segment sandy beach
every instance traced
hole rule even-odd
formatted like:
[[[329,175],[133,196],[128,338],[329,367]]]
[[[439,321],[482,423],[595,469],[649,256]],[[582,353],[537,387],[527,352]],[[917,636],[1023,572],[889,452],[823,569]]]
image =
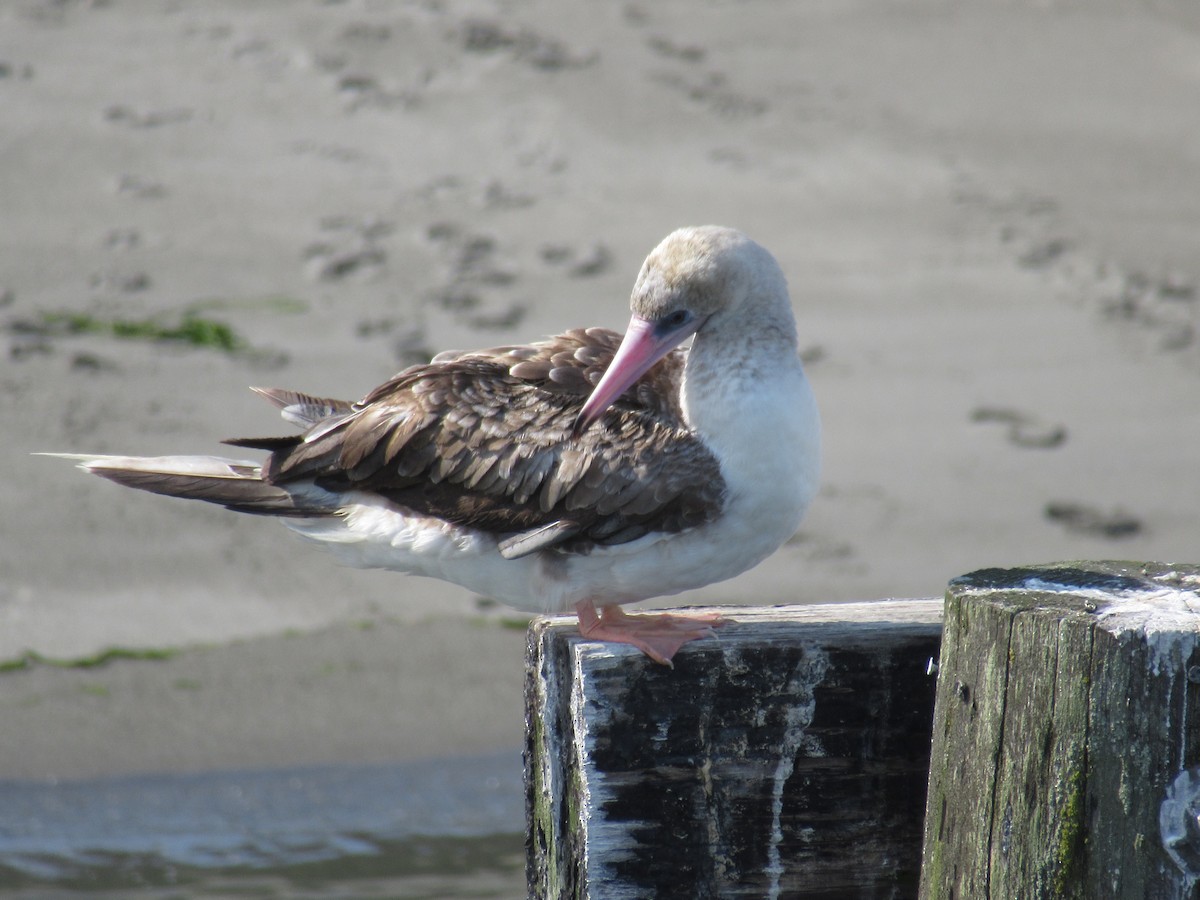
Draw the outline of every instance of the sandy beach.
[[[1200,11],[1186,0],[1017,0],[786,4],[714,2],[207,2],[16,0],[0,8],[0,417],[5,475],[0,490],[0,779],[42,779],[463,757],[520,747],[524,634],[519,616],[448,585],[386,573],[347,571],[273,522],[120,489],[33,452],[215,453],[221,438],[283,433],[287,427],[247,386],[265,384],[354,400],[400,368],[439,350],[525,341],[583,324],[623,328],[631,283],[647,251],[677,225],[717,223],[740,227],[774,252],[787,273],[825,429],[823,490],[798,535],[747,575],[667,602],[764,604],[939,596],[949,578],[975,568],[1078,558],[1200,560],[1200,103]]]

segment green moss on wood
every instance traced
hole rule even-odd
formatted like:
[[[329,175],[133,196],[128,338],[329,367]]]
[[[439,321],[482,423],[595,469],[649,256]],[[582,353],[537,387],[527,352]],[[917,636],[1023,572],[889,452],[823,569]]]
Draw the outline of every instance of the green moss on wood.
[[[1067,796],[1061,811],[1058,843],[1055,852],[1055,867],[1053,894],[1054,898],[1068,898],[1077,896],[1084,868],[1085,838],[1084,816],[1085,780],[1082,767],[1078,766],[1072,769],[1067,781]]]

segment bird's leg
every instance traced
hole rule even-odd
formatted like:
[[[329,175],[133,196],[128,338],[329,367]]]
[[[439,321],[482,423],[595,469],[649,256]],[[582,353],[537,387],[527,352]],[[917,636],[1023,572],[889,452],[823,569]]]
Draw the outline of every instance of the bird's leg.
[[[626,643],[638,648],[656,662],[670,666],[672,658],[683,644],[714,634],[713,629],[725,623],[725,619],[715,613],[675,614],[665,613],[629,615],[618,605],[602,606],[598,613],[593,601],[583,601],[576,605],[581,635],[590,639]]]

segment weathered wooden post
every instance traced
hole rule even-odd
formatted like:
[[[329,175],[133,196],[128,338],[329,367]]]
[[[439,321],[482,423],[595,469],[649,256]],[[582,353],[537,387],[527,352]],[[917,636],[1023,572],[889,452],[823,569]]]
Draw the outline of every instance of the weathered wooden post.
[[[530,896],[542,900],[648,898],[909,898],[916,893],[935,678],[928,673],[938,650],[942,601],[927,600],[778,608],[730,608],[717,638],[686,645],[668,670],[630,648],[584,641],[569,619],[540,620],[529,631],[526,773]]]
[[[952,581],[947,599],[934,728],[920,896],[929,900],[1010,898],[1189,898],[1200,878],[1200,769],[1200,620],[1200,567],[1129,563],[1070,563],[1032,568],[982,570]]]

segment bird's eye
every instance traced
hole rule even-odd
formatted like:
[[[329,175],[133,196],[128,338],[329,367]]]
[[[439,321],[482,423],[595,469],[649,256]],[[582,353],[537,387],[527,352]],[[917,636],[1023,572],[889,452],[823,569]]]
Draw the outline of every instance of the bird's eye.
[[[684,309],[680,309],[671,313],[662,320],[662,324],[668,328],[673,329],[680,327],[687,323],[690,319],[690,313]]]

